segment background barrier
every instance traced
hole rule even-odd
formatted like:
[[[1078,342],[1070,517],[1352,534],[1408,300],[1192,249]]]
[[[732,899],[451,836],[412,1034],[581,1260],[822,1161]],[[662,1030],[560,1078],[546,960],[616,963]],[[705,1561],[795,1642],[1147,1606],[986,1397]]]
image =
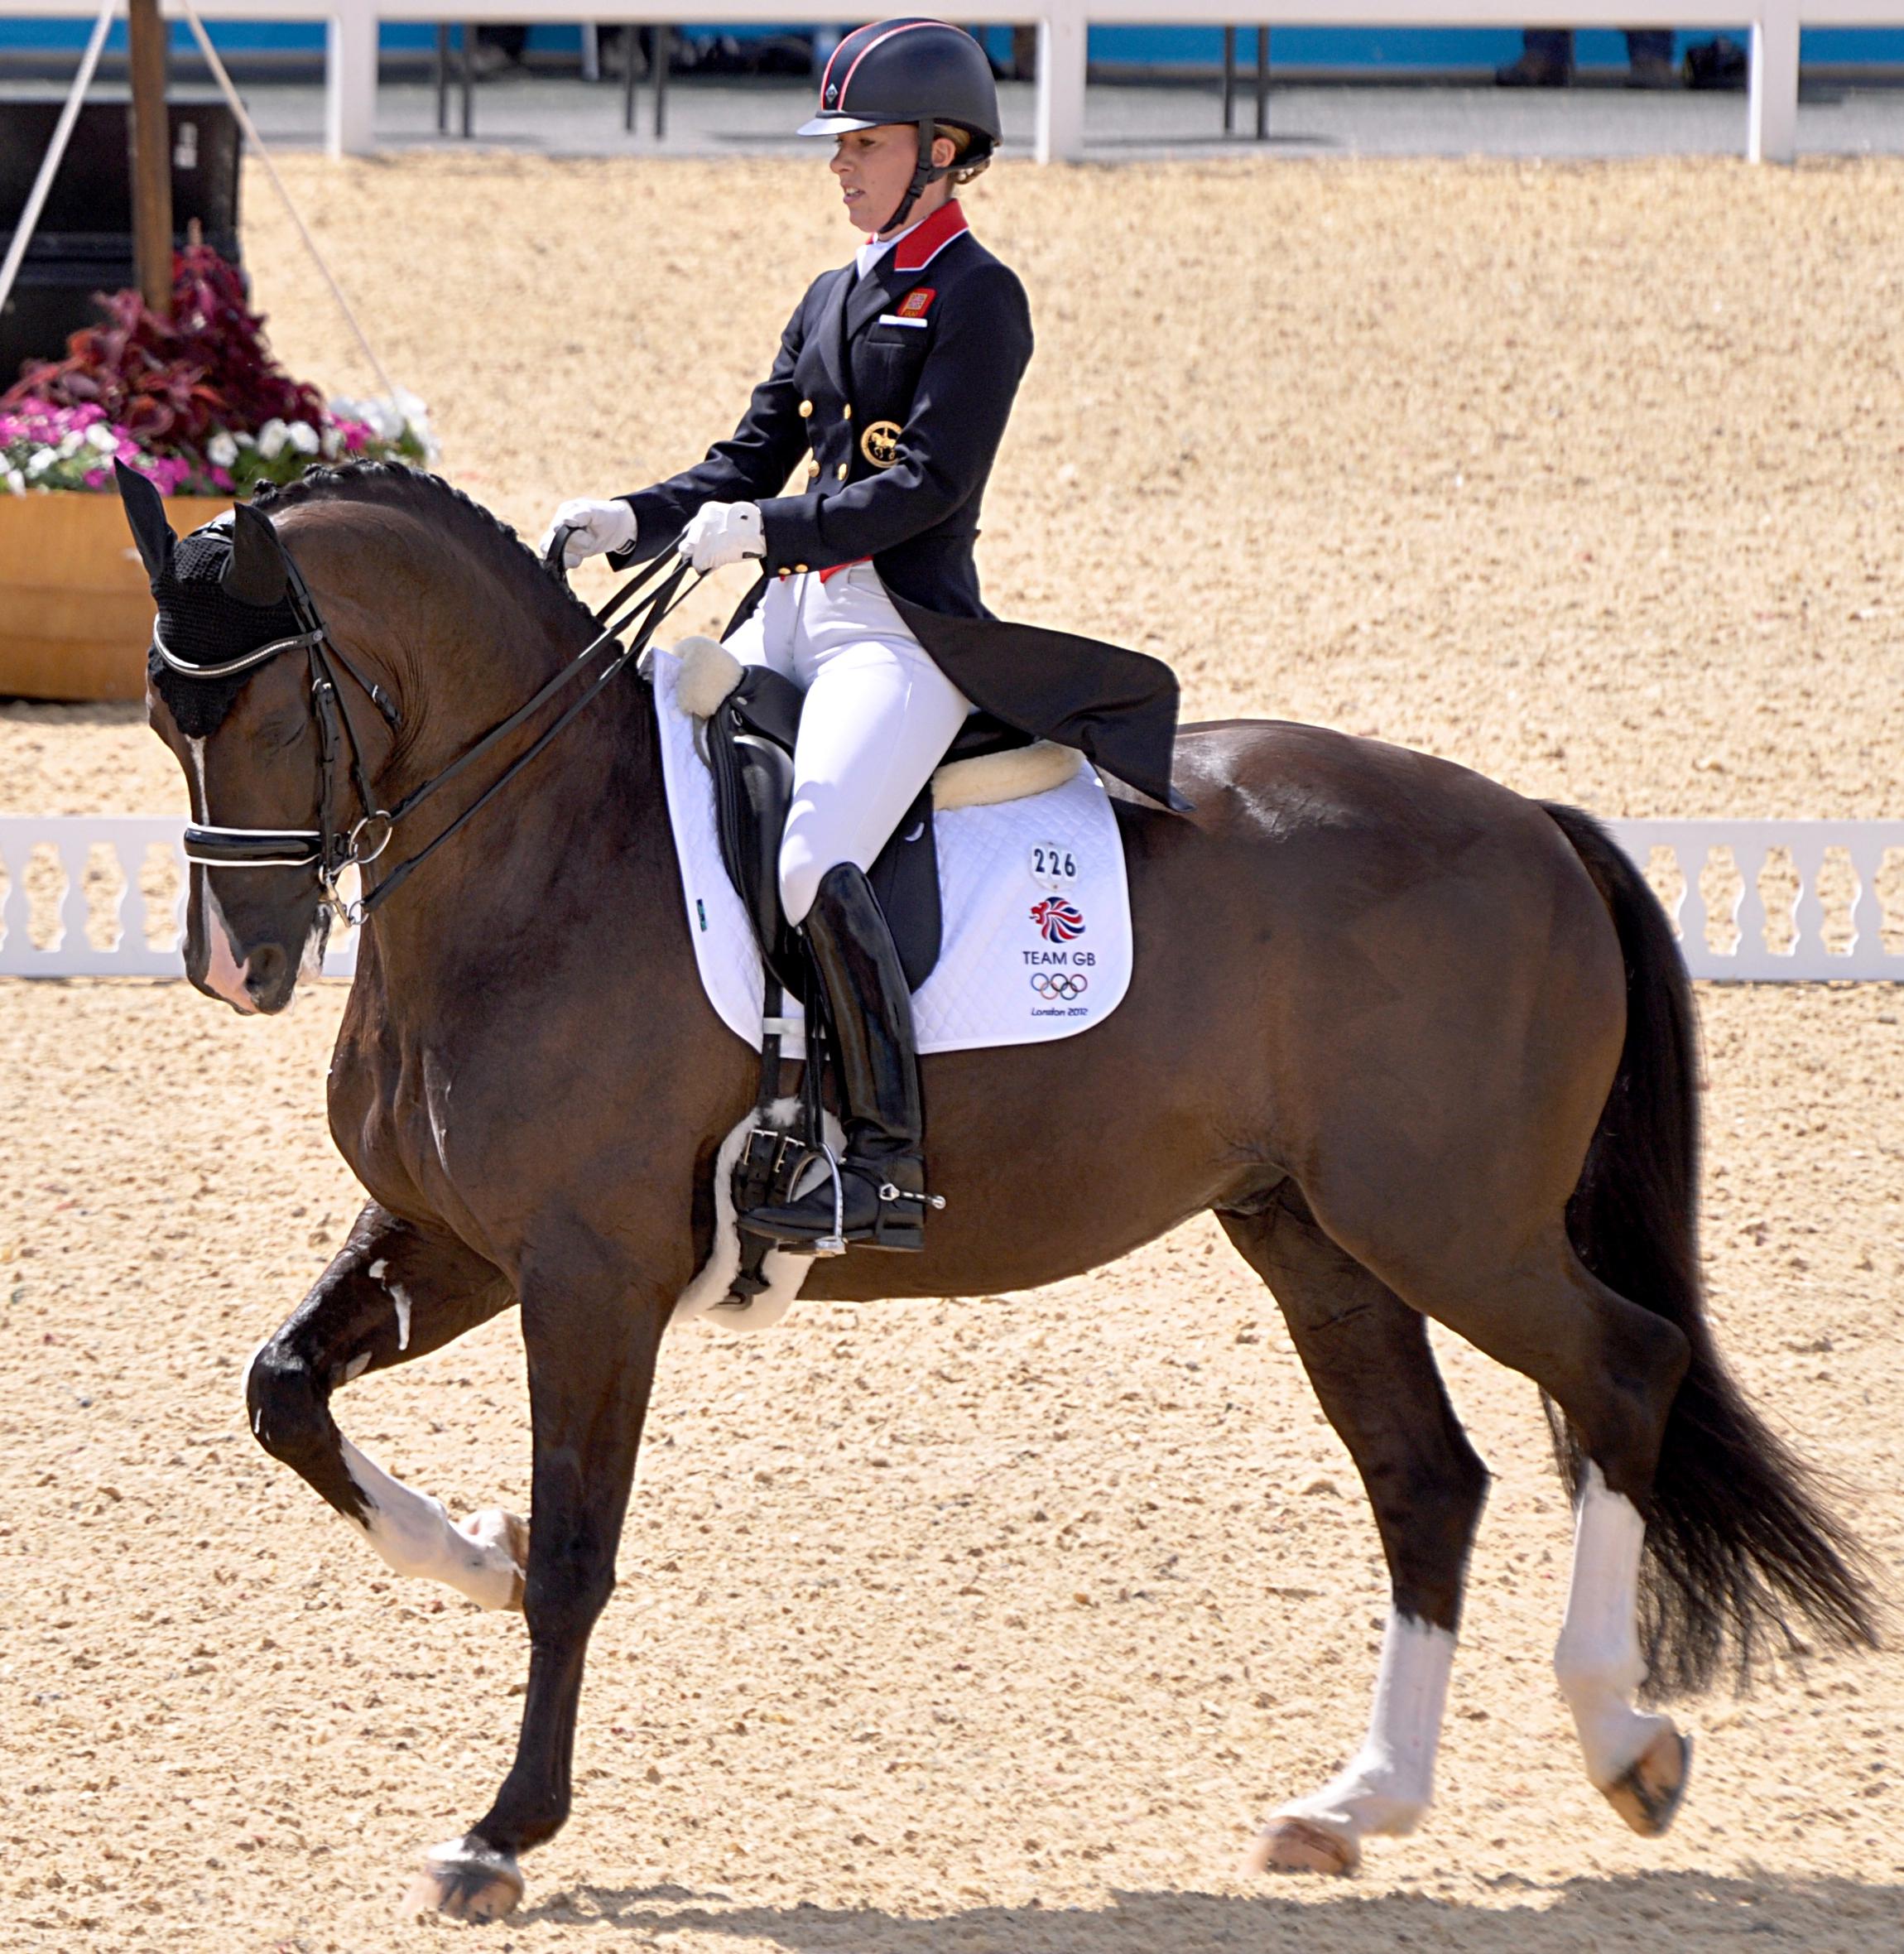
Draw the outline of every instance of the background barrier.
[[[1094,23],[1363,26],[1750,28],[1751,61],[1745,148],[1750,161],[1791,161],[1796,153],[1801,26],[1892,26],[1904,21],[1904,0],[1039,0],[1021,19],[1036,22],[1038,34],[1036,152],[1039,161],[1075,160],[1084,155],[1088,26]],[[326,141],[333,155],[374,151],[379,21],[637,23],[658,26],[759,22],[808,26],[815,16],[784,0],[588,0],[581,9],[567,0],[460,0],[446,17],[445,0],[197,0],[206,19],[322,22],[327,29]],[[99,0],[3,0],[8,10],[42,17],[93,14]],[[977,24],[1013,17],[982,0],[945,0],[935,9],[940,17]],[[176,2],[162,8],[168,17],[183,17]]]
[[[183,821],[171,816],[0,816],[0,871],[6,889],[0,904],[0,977],[124,976],[179,978],[184,975],[181,945],[188,883],[182,841]],[[334,932],[323,968],[325,976],[348,978],[354,973],[354,932]]]
[[[1611,831],[1649,877],[1679,928],[1689,970],[1695,978],[1727,981],[1904,980],[1904,821],[1614,821]],[[1,816],[0,977],[180,976],[186,878],[180,820],[166,816]],[[325,976],[348,979],[354,970],[355,932],[335,932],[324,965]]]

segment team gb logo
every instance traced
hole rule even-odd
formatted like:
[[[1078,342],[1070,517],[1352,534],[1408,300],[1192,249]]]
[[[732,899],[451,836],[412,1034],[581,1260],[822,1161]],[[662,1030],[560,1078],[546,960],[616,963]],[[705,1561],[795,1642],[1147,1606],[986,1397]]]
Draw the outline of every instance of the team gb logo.
[[[1033,905],[1029,914],[1047,942],[1058,943],[1070,941],[1084,934],[1086,926],[1082,912],[1063,898],[1054,895],[1043,899]]]

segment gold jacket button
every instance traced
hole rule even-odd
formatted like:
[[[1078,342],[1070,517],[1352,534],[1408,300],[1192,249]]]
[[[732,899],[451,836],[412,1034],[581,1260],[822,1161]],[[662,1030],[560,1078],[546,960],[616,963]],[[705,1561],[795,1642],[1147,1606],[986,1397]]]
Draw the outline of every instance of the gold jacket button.
[[[821,468],[817,460],[810,460],[807,465],[807,474],[810,480],[818,478],[821,472]]]
[[[849,464],[843,462],[838,465],[836,471],[837,479],[843,481],[847,479],[849,473]]]
[[[793,566],[795,574],[807,574],[810,566],[804,563],[799,563]]]
[[[778,578],[781,580],[786,580],[791,574],[789,569],[782,566],[777,572]]]
[[[800,403],[798,411],[801,416],[804,419],[810,417],[814,412],[814,403],[810,400],[802,400]]]
[[[843,408],[843,420],[850,422],[853,417],[853,410],[850,403],[846,403]]]

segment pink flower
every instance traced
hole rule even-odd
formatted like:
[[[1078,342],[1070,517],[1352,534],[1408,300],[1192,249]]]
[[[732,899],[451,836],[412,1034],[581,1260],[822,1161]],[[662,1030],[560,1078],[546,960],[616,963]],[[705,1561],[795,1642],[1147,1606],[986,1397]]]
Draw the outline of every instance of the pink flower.
[[[112,479],[105,469],[95,469],[86,471],[84,479],[85,488],[96,490],[103,488]]]
[[[234,479],[229,470],[224,468],[214,466],[209,469],[209,478],[219,488],[229,492],[234,488]]]

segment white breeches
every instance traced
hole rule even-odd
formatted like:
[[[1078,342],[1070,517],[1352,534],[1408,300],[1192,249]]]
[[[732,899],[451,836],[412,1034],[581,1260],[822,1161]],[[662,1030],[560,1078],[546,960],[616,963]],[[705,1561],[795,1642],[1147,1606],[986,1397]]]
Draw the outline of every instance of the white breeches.
[[[824,583],[816,573],[772,580],[752,616],[727,640],[727,648],[744,664],[767,664],[808,694],[796,744],[793,798],[778,864],[781,902],[791,923],[804,920],[825,873],[844,862],[868,869],[944,756],[971,705],[936,666],[901,620],[871,563],[842,570]]]

